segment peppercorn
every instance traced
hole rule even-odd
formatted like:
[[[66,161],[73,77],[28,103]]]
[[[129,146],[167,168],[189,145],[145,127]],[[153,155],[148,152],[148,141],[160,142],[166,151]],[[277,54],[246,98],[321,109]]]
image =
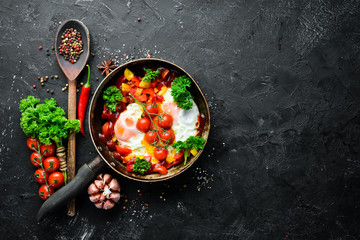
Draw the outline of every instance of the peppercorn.
[[[54,90],[52,88],[50,91],[51,94],[54,94]]]
[[[55,50],[55,47],[53,46],[51,46],[51,50]]]
[[[80,82],[80,85],[83,86],[84,85],[83,82]]]
[[[76,91],[78,94],[79,90],[79,89],[77,89]]]
[[[35,83],[33,86],[34,90],[36,87]]]
[[[44,47],[41,46],[39,46],[39,50],[40,50]]]
[[[46,52],[49,52],[49,49],[47,47]]]
[[[48,92],[50,92],[50,89],[45,90]]]
[[[45,84],[46,83],[41,83],[41,86],[44,86]]]
[[[45,79],[48,79],[50,77],[46,76],[45,75]]]
[[[42,78],[38,77],[38,81],[39,80]]]
[[[55,79],[58,79],[59,78],[58,75],[55,75]]]
[[[138,20],[139,23],[141,20],[140,16],[137,20]]]
[[[100,78],[96,77],[96,81],[100,80],[98,79]]]
[[[52,75],[49,77],[52,79],[54,79],[54,76]]]

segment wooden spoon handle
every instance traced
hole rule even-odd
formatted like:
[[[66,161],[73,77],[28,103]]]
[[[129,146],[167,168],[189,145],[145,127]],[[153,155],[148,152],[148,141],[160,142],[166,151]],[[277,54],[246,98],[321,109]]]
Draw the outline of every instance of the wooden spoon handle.
[[[68,154],[67,158],[68,164],[68,179],[69,183],[73,178],[74,180],[76,173],[76,133],[73,133],[69,135],[68,140]],[[77,99],[76,95],[77,95],[76,89],[77,91],[76,84],[76,79],[72,81],[69,81],[68,94],[68,118],[71,119],[76,119],[76,108]],[[72,216],[76,215],[75,214],[75,198],[74,198],[68,202],[67,209],[68,210],[67,215]]]

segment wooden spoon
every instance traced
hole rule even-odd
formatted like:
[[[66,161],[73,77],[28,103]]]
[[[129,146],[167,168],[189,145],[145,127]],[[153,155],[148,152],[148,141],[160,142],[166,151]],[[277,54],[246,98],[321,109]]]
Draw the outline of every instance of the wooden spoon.
[[[56,58],[59,65],[68,80],[69,87],[68,88],[68,119],[76,119],[77,85],[77,79],[79,75],[84,68],[88,60],[90,51],[90,40],[88,28],[80,21],[72,19],[64,22],[59,28],[56,35],[55,44],[55,48]],[[73,28],[80,32],[81,34],[83,45],[83,51],[80,56],[76,63],[71,63],[67,60],[65,60],[64,56],[60,55],[58,49],[62,42],[62,33],[69,28]],[[75,157],[76,159],[76,133],[69,134],[68,143],[67,162],[68,182],[75,178],[76,164]],[[75,216],[75,198],[68,203],[68,216]]]

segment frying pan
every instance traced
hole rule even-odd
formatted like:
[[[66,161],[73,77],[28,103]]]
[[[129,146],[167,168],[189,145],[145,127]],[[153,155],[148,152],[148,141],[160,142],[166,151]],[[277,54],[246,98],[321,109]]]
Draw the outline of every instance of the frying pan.
[[[144,67],[148,68],[157,67],[163,67],[176,72],[181,76],[186,74],[192,81],[191,87],[188,89],[191,93],[195,102],[199,108],[199,112],[205,116],[204,130],[201,136],[207,141],[210,130],[210,114],[207,102],[199,87],[191,76],[184,70],[178,66],[170,62],[164,60],[151,58],[153,59],[140,59],[129,62],[122,65],[117,68],[104,78],[96,90],[90,105],[89,114],[89,126],[91,139],[99,155],[89,163],[82,166],[79,170],[75,178],[68,184],[57,191],[47,200],[44,203],[36,216],[38,221],[58,207],[64,204],[79,193],[81,189],[86,188],[96,175],[97,172],[107,164],[111,168],[117,173],[127,178],[138,181],[147,182],[153,182],[167,180],[180,174],[190,167],[198,159],[202,152],[201,149],[196,156],[190,157],[186,165],[181,164],[169,168],[166,175],[155,173],[148,175],[144,175],[128,172],[125,165],[114,158],[111,151],[109,151],[105,143],[102,142],[99,137],[102,127],[105,122],[101,118],[104,102],[102,98],[103,91],[109,86],[113,85],[118,77],[128,68],[136,75],[141,75]]]

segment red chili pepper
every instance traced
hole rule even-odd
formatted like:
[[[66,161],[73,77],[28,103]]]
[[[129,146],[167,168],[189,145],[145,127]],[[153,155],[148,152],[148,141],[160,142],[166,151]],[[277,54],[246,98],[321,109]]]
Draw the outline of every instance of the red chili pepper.
[[[80,121],[80,130],[81,132],[85,137],[84,126],[83,124],[87,106],[88,101],[90,94],[91,87],[89,82],[90,80],[90,67],[91,66],[87,65],[88,69],[88,79],[86,83],[82,88],[81,93],[79,100],[78,109],[78,118]]]

